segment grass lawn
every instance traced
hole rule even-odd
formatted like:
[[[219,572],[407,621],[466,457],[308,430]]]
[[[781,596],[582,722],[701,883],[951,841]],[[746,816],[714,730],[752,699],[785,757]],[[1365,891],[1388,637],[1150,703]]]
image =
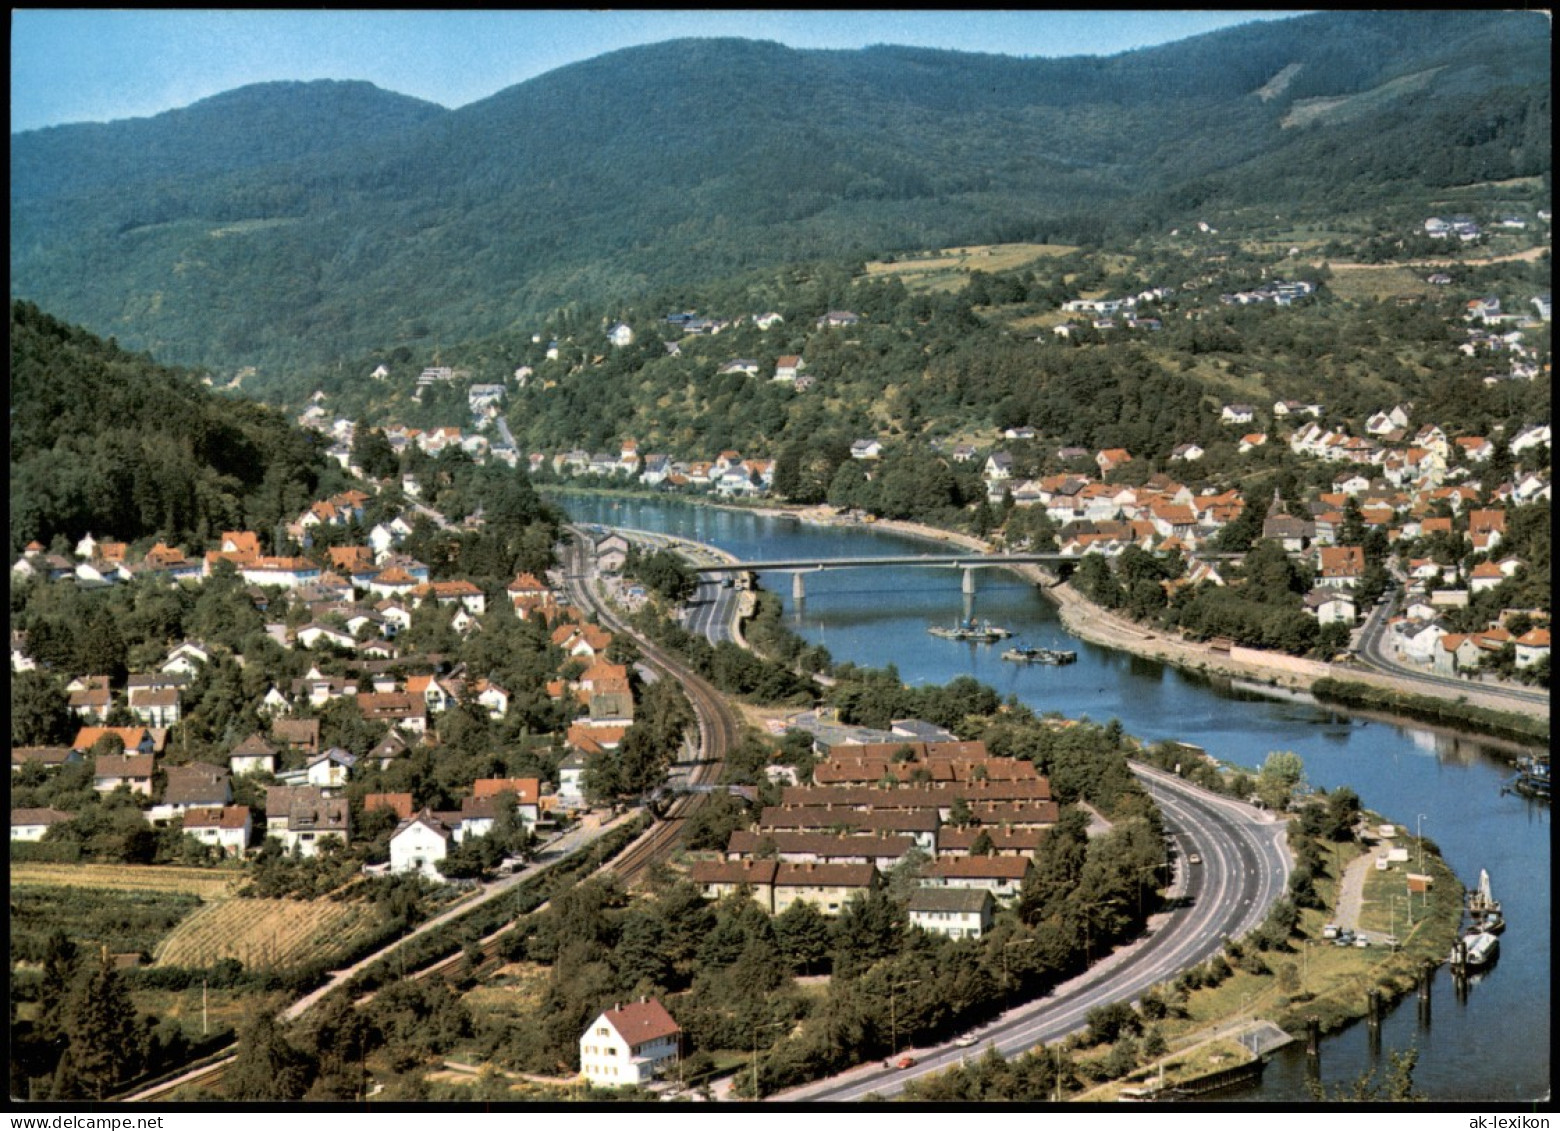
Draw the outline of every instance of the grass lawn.
[[[463,1001],[474,1017],[491,1020],[524,1022],[535,1015],[543,1000],[551,973],[550,967],[537,963],[522,962],[505,965],[479,985],[475,986],[463,996]]]
[[[279,992],[261,993],[251,990],[221,989],[212,988],[206,991],[204,1026],[214,1033],[224,1029],[237,1031],[247,1019],[260,1013],[278,1011],[286,1005],[289,999],[287,994]],[[189,1039],[199,1039],[203,1034],[202,988],[197,985],[181,991],[135,989],[130,993],[138,1011],[149,1013],[160,1020],[170,1019],[178,1021]]]
[[[1064,256],[1078,250],[1073,246],[1048,244],[1017,243],[950,248],[938,253],[896,261],[867,263],[866,270],[869,278],[897,276],[911,291],[950,291],[965,286],[969,270],[979,270],[991,273],[1010,271],[1042,259]]]
[[[1424,271],[1398,266],[1352,265],[1345,267],[1337,265],[1328,284],[1329,289],[1340,298],[1353,302],[1391,299],[1402,296],[1426,297],[1435,290],[1426,280]]]
[[[1101,1085],[1077,1097],[1080,1102],[1116,1102],[1124,1089],[1162,1086],[1169,1087],[1194,1078],[1247,1063],[1252,1059],[1251,1053],[1234,1040],[1216,1039],[1193,1046],[1182,1053],[1172,1053],[1163,1058],[1163,1076],[1158,1061],[1134,1071],[1124,1078]]]

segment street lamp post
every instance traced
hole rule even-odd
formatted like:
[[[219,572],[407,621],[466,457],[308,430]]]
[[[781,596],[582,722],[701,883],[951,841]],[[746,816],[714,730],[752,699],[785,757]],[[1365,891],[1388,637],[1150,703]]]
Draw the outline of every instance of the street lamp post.
[[[1424,851],[1423,841],[1421,827],[1422,822],[1425,818],[1425,815],[1421,813],[1416,816],[1416,838],[1418,842],[1419,871],[1422,876],[1424,873],[1424,865],[1423,861]],[[1408,897],[1411,908],[1411,891]]]

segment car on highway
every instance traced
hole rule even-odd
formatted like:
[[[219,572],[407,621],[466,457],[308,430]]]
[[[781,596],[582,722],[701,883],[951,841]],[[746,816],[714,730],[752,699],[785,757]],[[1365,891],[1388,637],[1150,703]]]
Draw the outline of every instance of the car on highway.
[[[897,1062],[897,1068],[902,1069],[907,1069],[915,1066],[917,1062],[915,1058],[911,1056],[903,1056]]]
[[[963,1048],[968,1048],[978,1043],[978,1037],[973,1034],[966,1034],[956,1039],[954,1043],[956,1047]]]
[[[1200,855],[1196,853],[1193,853],[1188,856],[1188,865],[1201,865],[1202,859]]]

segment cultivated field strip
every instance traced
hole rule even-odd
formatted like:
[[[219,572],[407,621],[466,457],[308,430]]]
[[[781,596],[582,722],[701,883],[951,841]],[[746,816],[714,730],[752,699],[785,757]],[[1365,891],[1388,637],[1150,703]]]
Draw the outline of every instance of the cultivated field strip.
[[[236,958],[249,968],[278,968],[316,962],[330,963],[337,955],[347,953],[378,925],[379,915],[373,906],[358,902],[306,901],[279,899],[235,899],[207,906],[179,925],[158,947],[153,964],[162,966],[207,967],[225,958]]]
[[[21,863],[10,867],[10,883],[14,886],[80,887],[126,891],[161,891],[193,894],[207,902],[222,900],[232,896],[240,878],[236,873],[193,868],[102,864],[61,864]]]

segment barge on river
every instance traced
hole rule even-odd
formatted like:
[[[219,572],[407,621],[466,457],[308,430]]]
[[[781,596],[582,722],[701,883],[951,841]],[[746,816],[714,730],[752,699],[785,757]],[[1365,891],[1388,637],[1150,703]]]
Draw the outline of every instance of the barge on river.
[[[988,621],[962,620],[952,627],[934,626],[928,629],[929,634],[946,639],[987,643],[1006,638],[1012,635],[1011,631],[1005,628],[993,625]]]
[[[1076,662],[1077,656],[1076,651],[1019,645],[1002,652],[1001,659],[1021,663],[1037,663],[1049,665],[1062,665]]]

